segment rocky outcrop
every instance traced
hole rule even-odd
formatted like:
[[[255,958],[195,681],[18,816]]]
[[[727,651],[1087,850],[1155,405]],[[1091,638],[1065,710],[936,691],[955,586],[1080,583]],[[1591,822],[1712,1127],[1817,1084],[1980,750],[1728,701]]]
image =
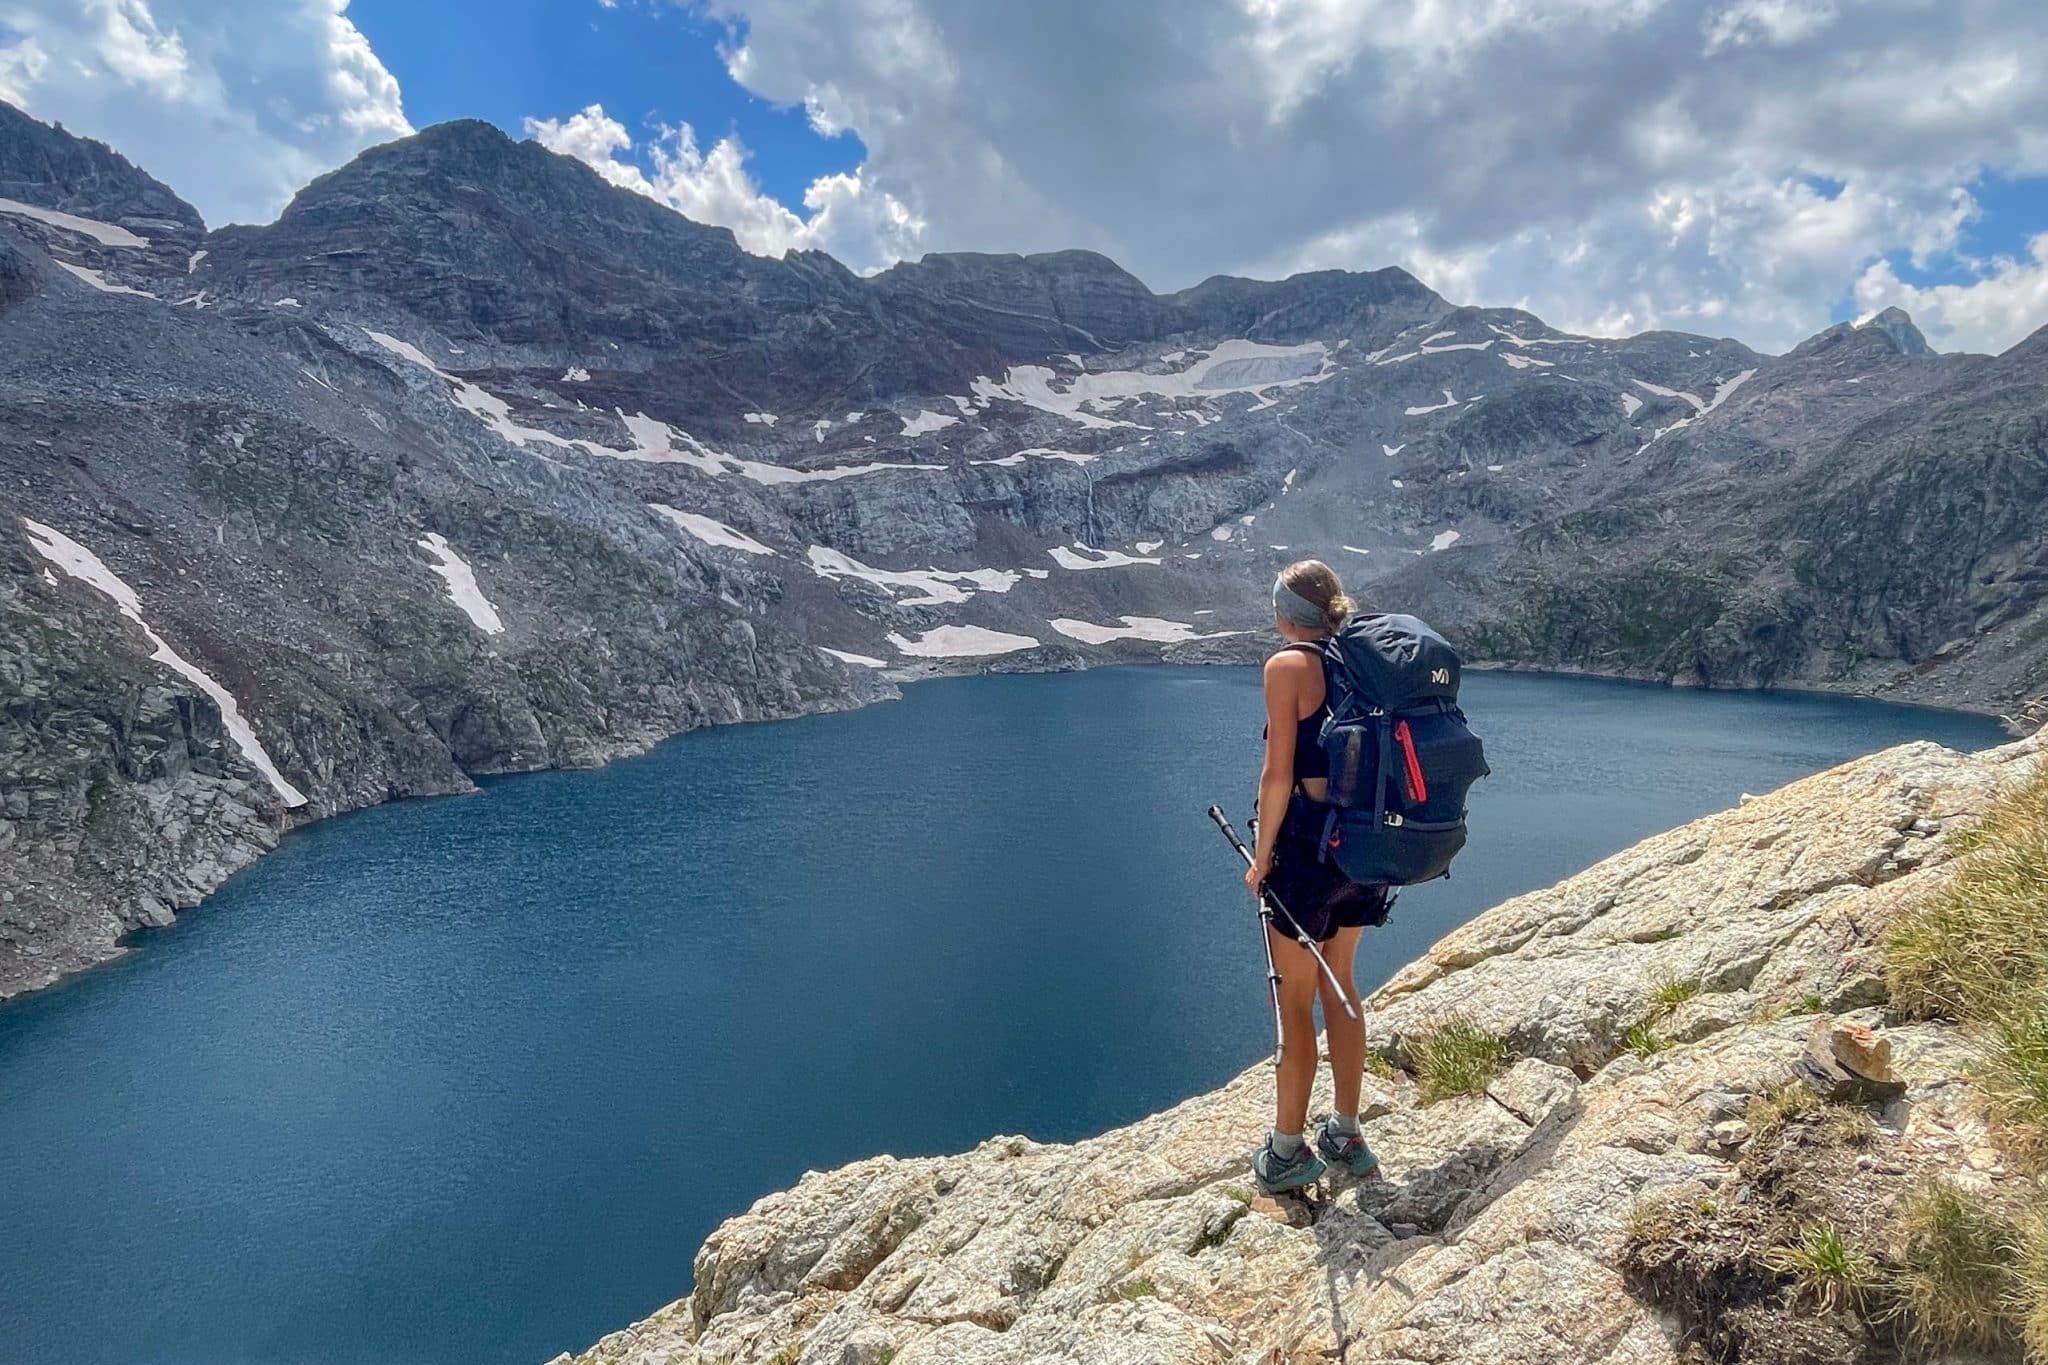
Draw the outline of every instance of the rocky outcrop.
[[[1330,1179],[1313,1198],[1285,1207],[1253,1198],[1245,1161],[1269,1121],[1270,1069],[1260,1065],[1219,1090],[1119,1132],[1066,1147],[1003,1136],[961,1156],[914,1160],[881,1157],[805,1179],[722,1226],[699,1252],[691,1295],[576,1357],[576,1365],[1023,1365],[1027,1362],[1285,1363],[1332,1362],[1675,1362],[1685,1359],[1687,1324],[1648,1297],[1623,1256],[1640,1209],[1661,1199],[1745,1198],[1788,1141],[1761,1113],[1819,1047],[1832,1067],[1877,1076],[1868,1149],[1840,1174],[1873,1221],[1930,1169],[1987,1188],[2006,1174],[1981,1112],[1960,1083],[1968,1051],[1947,1024],[1884,1025],[1875,945],[1892,916],[1947,875],[1957,836],[1999,792],[2044,762],[2040,740],[1970,757],[1920,743],[1876,754],[1645,842],[1549,889],[1504,902],[1446,938],[1372,998],[1371,1033],[1381,1058],[1412,1065],[1416,1040],[1443,1019],[1461,1018],[1506,1037],[1514,1060],[1484,1091],[1426,1104],[1401,1070],[1368,1082],[1367,1137],[1384,1162],[1381,1180]]]

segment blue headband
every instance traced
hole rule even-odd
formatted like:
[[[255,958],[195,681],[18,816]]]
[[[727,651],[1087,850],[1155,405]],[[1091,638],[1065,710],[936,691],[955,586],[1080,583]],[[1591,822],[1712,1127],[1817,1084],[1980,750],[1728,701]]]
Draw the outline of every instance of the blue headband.
[[[1283,580],[1276,578],[1272,596],[1274,609],[1280,617],[1304,629],[1327,629],[1329,625],[1328,612],[1289,588]]]

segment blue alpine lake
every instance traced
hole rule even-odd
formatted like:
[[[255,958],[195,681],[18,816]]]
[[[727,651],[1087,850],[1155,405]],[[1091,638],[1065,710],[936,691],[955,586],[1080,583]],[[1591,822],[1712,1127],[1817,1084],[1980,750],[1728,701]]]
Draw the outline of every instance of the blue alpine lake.
[[[124,959],[0,1008],[0,1359],[9,1362],[512,1362],[533,1365],[647,1314],[690,1288],[692,1252],[718,1222],[802,1174],[865,1156],[960,1151],[997,1132],[1065,1141],[1128,1122],[1224,1082],[1271,1047],[1258,926],[1234,856],[1203,814],[1217,800],[1242,828],[1259,756],[1260,698],[1254,669],[1111,668],[1075,674],[970,678],[911,687],[902,701],[849,714],[699,732],[603,770],[491,780],[477,796],[399,803],[312,826]],[[1466,680],[1466,706],[1496,773],[1474,791],[1471,841],[1451,880],[1404,893],[1389,925],[1365,935],[1359,982],[1369,988],[1480,908],[1558,879],[1643,837],[1845,759],[1909,738],[1980,749],[2001,738],[1990,719],[1820,696],[1697,692],[1576,678],[1481,673]]]

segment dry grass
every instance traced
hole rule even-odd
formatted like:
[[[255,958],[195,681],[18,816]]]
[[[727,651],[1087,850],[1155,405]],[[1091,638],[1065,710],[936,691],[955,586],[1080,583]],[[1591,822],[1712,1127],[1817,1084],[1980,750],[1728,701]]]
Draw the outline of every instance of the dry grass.
[[[1978,1040],[1983,1053],[1973,1077],[1991,1099],[2011,1155],[2038,1165],[2048,1158],[2048,768],[1997,804],[1982,823],[1959,840],[1960,862],[1946,887],[1900,917],[1885,937],[1886,974],[1895,1007],[1913,1016],[1953,1018]],[[1971,1205],[1956,1193],[1930,1193],[1908,1210],[1906,1267],[1899,1286],[1910,1326],[1936,1339],[1961,1330],[1964,1323],[2017,1323],[2031,1357],[2048,1359],[2048,1198],[2036,1188],[2032,1210],[2017,1230],[1993,1212]],[[1986,1318],[1983,1304],[1994,1297],[2007,1311]]]
[[[1955,1019],[1971,1029],[1984,1048],[1978,1079],[1994,1102],[2017,1147],[2038,1157],[2048,1152],[2048,770],[1995,807],[1982,825],[1962,837],[1963,858],[1948,886],[1900,918],[1886,936],[1886,971],[1895,1006],[1912,1015]]]
[[[1753,1133],[1760,1138],[1787,1124],[1817,1113],[1823,1107],[1823,1100],[1808,1086],[1796,1080],[1780,1083],[1765,1091],[1751,1102],[1747,1117]]]
[[[1463,1016],[1453,1016],[1432,1024],[1410,1047],[1419,1084],[1419,1099],[1424,1105],[1455,1096],[1480,1094],[1506,1063],[1508,1054],[1504,1038],[1486,1031]]]
[[[2021,1234],[2013,1223],[1945,1180],[1923,1185],[1901,1208],[1895,1230],[1898,1248],[1895,1267],[1889,1278],[1890,1315],[1902,1321],[1912,1339],[1931,1352],[1943,1353],[1960,1348],[1992,1348],[2011,1340],[2011,1311],[2016,1299],[2015,1262],[2021,1248]]]
[[[2030,1359],[2048,1359],[2048,1211],[2038,1207],[2023,1226],[2020,1251],[2012,1272],[2012,1306]]]
[[[1999,804],[1980,826],[1958,837],[1961,860],[1948,886],[1899,918],[1886,936],[1886,977],[1895,1008],[1914,1016],[1988,1021],[2016,1001],[2037,1002],[2048,983],[2048,770]]]

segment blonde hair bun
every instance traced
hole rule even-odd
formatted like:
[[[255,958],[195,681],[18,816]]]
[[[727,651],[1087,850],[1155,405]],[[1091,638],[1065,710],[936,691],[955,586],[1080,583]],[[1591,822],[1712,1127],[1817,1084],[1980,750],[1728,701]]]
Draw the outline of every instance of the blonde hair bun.
[[[1325,562],[1314,559],[1305,559],[1291,564],[1280,572],[1279,579],[1290,591],[1323,610],[1327,629],[1334,633],[1342,628],[1346,621],[1357,609],[1356,602],[1345,593],[1339,576]]]

